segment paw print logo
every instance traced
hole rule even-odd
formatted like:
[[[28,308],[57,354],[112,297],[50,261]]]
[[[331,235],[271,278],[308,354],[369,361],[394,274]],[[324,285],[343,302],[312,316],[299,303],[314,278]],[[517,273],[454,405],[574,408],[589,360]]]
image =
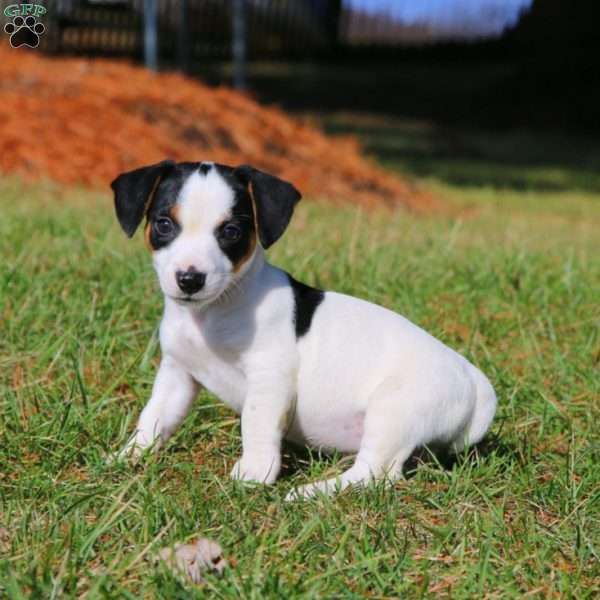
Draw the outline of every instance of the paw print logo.
[[[10,43],[13,48],[17,48],[21,46],[27,46],[31,48],[35,48],[39,45],[40,37],[45,31],[44,25],[36,20],[36,18],[30,15],[25,18],[17,16],[10,22],[5,25],[4,30],[10,37]]]

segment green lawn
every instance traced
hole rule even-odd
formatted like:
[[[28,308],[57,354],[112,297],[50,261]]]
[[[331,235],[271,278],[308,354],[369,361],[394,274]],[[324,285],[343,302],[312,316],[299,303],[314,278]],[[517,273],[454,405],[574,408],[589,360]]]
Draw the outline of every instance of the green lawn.
[[[470,358],[488,374],[499,395],[499,410],[491,432],[481,447],[453,461],[424,453],[413,461],[405,482],[293,505],[282,501],[290,487],[342,470],[342,457],[327,458],[286,450],[287,474],[272,488],[247,488],[229,481],[228,474],[240,450],[239,420],[210,395],[202,392],[196,409],[164,451],[140,467],[105,464],[105,456],[123,444],[149,394],[158,358],[156,332],[162,302],[141,237],[128,241],[116,225],[110,195],[0,179],[2,214],[0,221],[0,528],[0,596],[11,598],[202,598],[283,598],[552,597],[594,598],[600,594],[600,264],[600,202],[592,190],[547,190],[426,182],[445,202],[444,214],[428,217],[334,208],[301,202],[290,231],[271,253],[272,260],[306,282],[364,297],[403,313]],[[235,562],[222,579],[211,578],[203,589],[186,586],[147,558],[159,547],[199,533],[215,538]]]

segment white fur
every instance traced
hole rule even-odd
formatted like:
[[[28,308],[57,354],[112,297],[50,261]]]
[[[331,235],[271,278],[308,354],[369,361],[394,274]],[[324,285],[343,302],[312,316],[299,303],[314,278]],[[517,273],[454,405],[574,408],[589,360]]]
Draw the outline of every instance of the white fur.
[[[308,497],[319,491],[326,493],[385,477],[394,480],[402,476],[402,465],[417,446],[442,443],[456,450],[482,439],[495,414],[496,396],[487,378],[467,360],[406,319],[386,309],[346,295],[328,292],[317,308],[309,331],[297,341],[294,328],[294,296],[286,274],[266,262],[260,245],[240,273],[233,273],[229,261],[220,251],[212,233],[215,225],[226,217],[232,202],[231,191],[214,170],[207,176],[193,175],[181,191],[182,234],[169,246],[155,253],[154,262],[165,297],[165,309],[160,328],[162,359],[150,401],[142,413],[135,434],[122,453],[136,452],[169,438],[190,409],[200,383],[242,417],[243,454],[232,470],[233,478],[272,483],[280,471],[281,442],[284,437],[298,443],[357,454],[354,465],[337,479],[314,483],[292,491],[287,498]],[[193,303],[179,301],[173,272],[192,265],[208,274],[206,286]]]
[[[192,174],[181,189],[177,203],[179,207],[179,218],[182,228],[180,235],[169,245],[154,253],[153,261],[163,293],[169,298],[178,299],[181,295],[174,276],[178,270],[186,270],[193,265],[197,270],[207,274],[206,283],[202,290],[194,295],[197,307],[204,306],[218,298],[232,283],[231,263],[222,252],[214,235],[214,227],[225,220],[230,213],[234,200],[233,192],[216,170],[212,169],[206,175],[199,172]]]

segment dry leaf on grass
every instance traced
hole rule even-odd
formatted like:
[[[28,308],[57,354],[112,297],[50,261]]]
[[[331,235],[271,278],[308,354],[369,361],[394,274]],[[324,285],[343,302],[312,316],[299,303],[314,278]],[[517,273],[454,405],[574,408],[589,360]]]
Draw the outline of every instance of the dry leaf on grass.
[[[10,537],[8,530],[4,527],[0,527],[0,551],[4,552],[8,549],[9,545]]]
[[[220,575],[228,565],[223,555],[222,549],[218,543],[206,538],[199,538],[192,544],[176,544],[172,547],[167,547],[160,550],[157,558],[165,562],[174,573],[189,578],[195,585],[205,582],[201,574],[208,572]]]

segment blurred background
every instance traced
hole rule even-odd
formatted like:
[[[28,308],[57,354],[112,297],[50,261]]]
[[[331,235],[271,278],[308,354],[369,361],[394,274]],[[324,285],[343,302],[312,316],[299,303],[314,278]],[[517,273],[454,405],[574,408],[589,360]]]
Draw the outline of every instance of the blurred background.
[[[0,598],[115,597],[205,598],[212,591],[224,598],[452,597],[523,598],[600,598],[600,252],[600,0],[27,0],[0,0],[4,31],[0,31],[0,585]],[[286,235],[268,251],[270,260],[305,283],[367,299],[403,314],[481,367],[498,391],[498,414],[483,446],[447,467],[424,459],[404,482],[322,504],[303,503],[289,511],[279,503],[292,486],[342,471],[346,458],[284,457],[292,472],[267,494],[259,487],[238,491],[225,483],[240,449],[240,429],[230,412],[206,392],[167,450],[140,470],[106,463],[106,457],[124,445],[150,392],[159,357],[157,327],[162,309],[161,296],[140,231],[131,242],[117,226],[109,184],[119,173],[167,158],[253,165],[293,182],[304,195]],[[198,533],[215,537],[237,564],[207,588],[187,592],[143,560],[159,544],[193,539]]]
[[[155,71],[178,71],[210,86],[232,86],[263,105],[275,105],[330,134],[353,134],[365,151],[382,165],[411,178],[431,178],[453,185],[480,185],[543,190],[580,189],[596,192],[600,186],[600,148],[598,144],[600,93],[598,72],[600,5],[592,0],[57,0],[37,3],[46,10],[38,19],[46,28],[34,53],[39,56],[126,59]],[[230,139],[230,125],[224,121],[220,141],[204,131],[189,131],[185,143],[202,151],[227,148],[245,150]],[[6,23],[19,3],[2,0]],[[24,46],[11,53],[12,60],[22,61]],[[15,140],[5,138],[4,152],[13,152]],[[266,168],[283,167],[267,157],[261,163]],[[314,194],[320,190],[305,177],[301,181]],[[17,168],[5,160],[0,166],[6,170]],[[382,193],[385,201],[401,192]],[[4,89],[9,86],[10,75],[4,73]],[[145,115],[146,123],[163,117]],[[22,160],[17,170],[28,171]],[[117,166],[131,166],[126,159]],[[166,97],[173,90],[162,88]]]

